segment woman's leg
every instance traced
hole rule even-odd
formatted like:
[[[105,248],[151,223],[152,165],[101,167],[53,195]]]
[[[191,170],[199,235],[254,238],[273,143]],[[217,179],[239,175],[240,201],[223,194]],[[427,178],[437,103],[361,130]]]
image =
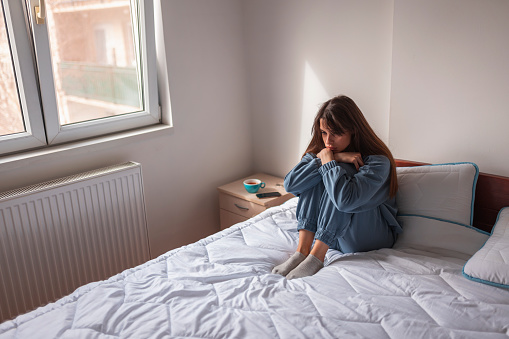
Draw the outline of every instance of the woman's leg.
[[[306,256],[310,253],[314,238],[315,234],[315,233],[312,232],[305,229],[301,229],[300,231],[299,229],[299,241],[297,249],[297,252],[299,252]]]
[[[302,262],[308,255],[310,253],[317,227],[318,216],[320,208],[320,201],[325,189],[323,183],[319,183],[319,184],[304,192],[300,195],[296,211],[298,221],[299,241],[296,252],[285,262],[275,267],[271,272],[285,276]]]
[[[317,232],[317,227],[321,206],[321,202],[324,194],[326,194],[325,187],[321,181],[320,183],[316,185],[310,189],[304,192],[299,195],[299,199],[296,210],[297,219],[298,221],[297,228],[299,231],[304,229],[313,233],[313,234]],[[301,235],[299,232],[299,236]]]
[[[295,268],[286,275],[287,279],[291,279],[300,278],[313,275],[319,271],[323,266],[326,253],[330,247],[337,249],[337,238],[338,234],[342,234],[350,221],[350,216],[343,213],[337,209],[329,198],[328,194],[324,193],[321,198],[318,209],[319,213],[317,225],[317,230],[314,236],[314,244],[308,256]]]
[[[346,253],[370,251],[386,247],[392,247],[395,241],[395,237],[390,227],[386,225],[379,209],[374,209],[368,212],[364,212],[361,216],[340,212],[333,204],[326,193],[322,197],[320,205],[317,230],[314,236],[314,245],[309,254],[296,268],[292,270],[286,275],[287,279],[293,279],[313,275],[322,268],[326,253],[329,248],[333,248]]]
[[[329,246],[323,242],[317,239],[316,238],[315,243],[310,253],[312,255],[319,259],[323,264],[325,257],[325,256],[329,248]]]

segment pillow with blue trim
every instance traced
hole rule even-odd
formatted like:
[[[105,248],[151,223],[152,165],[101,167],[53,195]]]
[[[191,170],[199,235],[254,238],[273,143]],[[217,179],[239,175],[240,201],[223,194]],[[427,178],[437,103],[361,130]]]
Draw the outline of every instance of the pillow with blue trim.
[[[489,239],[489,233],[477,229],[472,226],[420,216],[398,216],[398,220],[403,228],[403,232],[398,235],[398,239],[394,246],[395,249],[406,248],[411,248],[423,250],[436,253],[445,254],[461,259],[461,264],[473,256],[483,245]]]
[[[466,225],[471,225],[473,220],[473,212],[475,189],[479,172],[477,165],[473,163],[454,163],[452,164],[428,165],[412,167],[398,167],[397,172],[399,189],[396,198],[399,216],[419,216]]]
[[[500,211],[495,224],[492,230],[492,234],[482,248],[478,251],[468,260],[463,269],[463,275],[469,279],[479,282],[488,284],[500,287],[509,288],[509,208],[506,207]]]

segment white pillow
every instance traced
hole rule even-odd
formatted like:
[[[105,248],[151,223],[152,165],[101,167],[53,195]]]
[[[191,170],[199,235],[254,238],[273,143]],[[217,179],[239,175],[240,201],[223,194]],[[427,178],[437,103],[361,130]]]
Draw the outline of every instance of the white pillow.
[[[479,282],[494,285],[500,287],[509,288],[509,208],[506,207],[500,211],[490,237],[484,245],[473,257],[468,260],[463,269],[463,275],[469,279]]]
[[[412,167],[397,167],[399,189],[396,197],[398,209],[398,215],[413,215],[422,216],[469,225],[472,225],[475,188],[479,171],[477,166],[473,163],[458,163],[454,164],[429,165]]]
[[[398,216],[398,220],[403,228],[403,232],[399,234],[394,248],[403,248],[408,247],[433,251],[437,249],[457,252],[465,255],[458,256],[465,260],[469,258],[477,252],[489,238],[489,233],[478,230],[470,226],[419,216]]]

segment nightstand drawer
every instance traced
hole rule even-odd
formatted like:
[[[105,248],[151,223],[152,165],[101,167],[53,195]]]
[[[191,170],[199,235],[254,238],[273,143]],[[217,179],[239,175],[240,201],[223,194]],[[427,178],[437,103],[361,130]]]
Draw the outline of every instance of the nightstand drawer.
[[[220,208],[225,210],[247,218],[253,217],[266,209],[264,206],[253,203],[240,198],[229,195],[228,194],[220,193]]]
[[[244,221],[248,219],[248,218],[239,215],[223,209],[220,209],[220,224],[221,230],[225,229],[233,225]]]

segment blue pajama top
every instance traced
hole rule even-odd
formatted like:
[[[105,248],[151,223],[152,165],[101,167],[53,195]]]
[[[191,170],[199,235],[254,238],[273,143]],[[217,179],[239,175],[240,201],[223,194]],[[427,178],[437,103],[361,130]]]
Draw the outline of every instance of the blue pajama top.
[[[286,191],[298,196],[302,193],[322,182],[331,201],[337,209],[345,214],[344,218],[349,222],[367,224],[382,223],[391,227],[394,233],[401,233],[402,229],[396,218],[397,210],[395,199],[390,197],[390,162],[387,157],[380,155],[372,155],[363,157],[364,166],[360,167],[358,171],[353,164],[331,161],[322,165],[321,160],[311,153],[307,153],[302,159],[285,177],[284,183]]]

